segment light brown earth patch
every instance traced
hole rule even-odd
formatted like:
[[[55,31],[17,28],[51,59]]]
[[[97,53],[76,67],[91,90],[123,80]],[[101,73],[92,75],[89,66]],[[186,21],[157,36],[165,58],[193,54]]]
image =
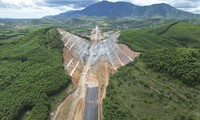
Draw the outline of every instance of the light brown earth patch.
[[[121,50],[129,56],[129,57],[134,58],[140,55],[140,53],[139,52],[135,52],[133,51],[127,46],[123,44],[118,44]]]
[[[81,98],[78,102],[75,110],[74,116],[74,120],[82,120],[84,115],[85,102],[85,98]]]
[[[93,67],[98,68],[97,70],[96,68],[96,75],[98,79],[99,90],[97,91],[99,91],[98,96],[99,100],[98,98],[98,109],[99,107],[98,114],[98,119],[101,120],[102,118],[102,102],[105,97],[106,92],[106,88],[108,84],[109,76],[109,74],[114,72],[115,71],[112,67],[112,66],[109,62],[105,61],[101,62]]]
[[[71,95],[70,95],[62,101],[61,100],[61,104],[60,104],[55,112],[53,118],[52,116],[52,120],[66,120],[67,116],[68,117],[71,106],[73,101],[71,100],[73,100]]]
[[[62,107],[59,108],[57,115],[54,120],[61,120],[65,117],[65,120],[82,120],[84,115],[85,105],[85,99],[87,90],[87,86],[82,86],[82,84],[88,84],[88,82],[91,86],[94,82],[98,84],[98,120],[102,120],[102,102],[105,97],[106,93],[106,88],[108,84],[109,76],[110,73],[112,73],[116,72],[117,68],[121,67],[129,62],[134,60],[140,53],[132,51],[125,45],[123,44],[118,44],[116,43],[111,40],[108,42],[114,42],[109,45],[107,45],[110,55],[106,56],[108,57],[104,59],[99,58],[100,62],[97,62],[90,66],[89,71],[87,72],[86,79],[87,80],[82,83],[81,78],[81,76],[83,76],[84,65],[80,59],[78,59],[79,57],[74,54],[75,48],[75,46],[76,46],[78,50],[80,46],[76,45],[69,51],[69,47],[65,47],[63,51],[64,61],[64,65],[67,72],[71,75],[73,83],[77,86],[77,88],[70,97],[65,99],[61,104]],[[64,44],[65,44],[74,36],[69,33],[66,32],[62,30],[58,30],[61,34],[65,32],[66,34],[67,35],[62,35],[62,37]],[[113,56],[116,58],[111,60],[110,57],[111,57]],[[110,48],[110,45],[114,46]],[[71,47],[73,44],[72,42]]]
[[[77,67],[73,73],[71,77],[72,77],[72,82],[77,86],[79,82],[80,77],[83,67],[83,63],[77,59],[77,58],[73,56],[69,50],[65,47],[63,50],[64,62],[64,67],[67,72],[68,70],[68,74],[71,74],[73,70],[77,63],[78,61],[79,63]]]

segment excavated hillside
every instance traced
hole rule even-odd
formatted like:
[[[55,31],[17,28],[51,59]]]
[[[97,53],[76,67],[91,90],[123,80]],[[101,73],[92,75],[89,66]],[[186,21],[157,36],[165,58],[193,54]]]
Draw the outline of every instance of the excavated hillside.
[[[54,113],[52,120],[81,120],[102,119],[102,100],[104,99],[106,92],[106,87],[108,84],[109,74],[115,72],[120,67],[125,65],[131,61],[136,57],[140,54],[139,53],[131,51],[126,45],[122,44],[117,44],[119,35],[119,32],[110,32],[102,33],[97,27],[91,32],[92,40],[93,41],[89,41],[65,31],[66,30],[58,29],[58,30],[61,35],[64,46],[63,53],[64,51],[64,66],[66,70],[70,75],[74,84],[76,85],[76,90],[65,99],[60,105]]]

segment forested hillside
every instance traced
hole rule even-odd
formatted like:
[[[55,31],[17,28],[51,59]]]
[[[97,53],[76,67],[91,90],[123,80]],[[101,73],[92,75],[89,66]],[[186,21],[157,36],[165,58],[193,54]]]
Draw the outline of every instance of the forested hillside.
[[[45,28],[29,34],[23,37],[14,40],[10,43],[4,44],[0,47],[0,105],[0,120],[15,120],[19,119],[28,112],[28,115],[26,119],[35,120],[45,120],[49,118],[49,113],[50,105],[49,98],[60,90],[67,86],[70,82],[70,78],[64,70],[62,60],[62,51],[63,47],[62,42],[58,33],[56,29],[49,28]]]
[[[200,85],[200,74],[199,76],[200,71],[200,49],[195,49],[183,48],[181,49],[169,49],[159,50],[147,52],[142,57],[142,58],[145,62],[149,68],[151,68],[156,71],[163,73],[165,73],[176,78],[178,78],[184,83],[190,86]]]
[[[175,22],[177,23],[172,23],[165,25],[162,26],[152,30],[151,32],[164,37],[176,40],[177,43],[183,46],[187,47],[200,48],[200,39],[199,35],[200,31],[200,25],[196,24],[193,24],[185,22]]]
[[[187,23],[178,22],[164,25],[154,28],[148,28],[136,30],[131,30],[123,31],[120,37],[120,42],[128,45],[132,49],[141,52],[141,56],[134,61],[119,69],[115,74],[111,75],[107,89],[106,98],[103,103],[103,114],[104,120],[134,120],[132,119],[141,120],[146,120],[150,119],[155,120],[199,120],[200,106],[199,104],[200,100],[199,92],[200,88],[200,51],[199,47],[200,39],[200,26],[198,25]]]
[[[161,3],[159,4],[154,4],[147,6],[140,6],[132,4],[133,3],[126,2],[120,1],[122,2],[116,2],[103,1],[96,3],[89,6],[82,10],[73,11],[69,11],[62,13],[58,15],[52,16],[50,16],[48,17],[60,19],[73,18],[83,16],[88,16],[92,17],[94,16],[98,17],[105,16],[125,17],[140,18],[180,18],[184,19],[191,18],[199,18],[199,16],[200,15],[191,13],[176,9],[176,8],[171,6],[168,4]]]
[[[147,67],[142,58],[137,58],[137,60],[119,69],[117,73],[110,76],[109,84],[107,88],[106,97],[103,103],[103,119],[106,120],[150,120],[148,119],[157,120],[199,120],[200,118],[198,114],[200,111],[200,95],[199,97],[200,91],[200,86],[190,87],[184,84],[177,78],[172,77],[163,73],[154,72],[153,70]]]
[[[199,34],[200,30],[200,26],[198,25],[193,24],[184,22],[174,22],[176,23],[171,23],[154,28],[150,28],[134,30],[127,30],[122,32],[120,38],[120,42],[125,44],[127,45],[134,50],[139,51],[151,50],[163,48],[170,48],[183,47],[187,47],[200,48],[200,36]]]

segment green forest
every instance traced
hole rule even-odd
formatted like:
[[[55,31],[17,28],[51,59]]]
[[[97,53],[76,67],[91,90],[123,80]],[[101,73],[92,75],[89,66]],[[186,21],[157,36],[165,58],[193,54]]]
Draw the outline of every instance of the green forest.
[[[199,104],[200,100],[200,75],[199,77],[200,69],[200,33],[200,26],[195,24],[180,22],[172,23],[153,28],[147,28],[135,30],[127,30],[123,31],[120,37],[120,42],[126,44],[133,50],[141,52],[141,55],[134,61],[121,68],[115,73],[110,76],[109,83],[107,90],[106,97],[103,103],[103,119],[106,120],[161,120],[199,120],[200,106]]]
[[[52,27],[41,27],[52,25],[65,27],[64,29],[81,36],[83,32],[89,33],[91,29],[97,21],[102,27],[103,31],[116,30],[116,25],[120,29],[126,29],[122,31],[119,38],[120,42],[128,46],[133,50],[142,53],[136,60],[119,69],[117,72],[110,75],[109,84],[106,93],[106,97],[103,102],[103,119],[106,120],[200,120],[200,75],[200,26],[197,24],[193,24],[186,22],[175,22],[178,20],[173,20],[169,24],[168,20],[155,19],[143,21],[139,21],[124,19],[120,21],[114,18],[108,18],[103,22],[103,18],[99,20],[92,18],[76,19],[59,21],[44,18],[39,20],[30,20],[16,21],[11,25],[12,21],[8,22],[5,27],[1,28],[0,33],[0,120],[48,120],[50,111],[55,108],[59,101],[66,95],[65,91],[71,83],[70,77],[63,67],[63,45],[58,32],[56,28]],[[138,29],[127,29],[127,26]],[[146,28],[140,28],[145,26],[149,26]]]
[[[106,120],[199,120],[200,118],[198,114],[200,111],[200,95],[199,97],[200,91],[200,86],[191,87],[185,84],[178,79],[164,73],[156,72],[147,66],[142,57],[139,57],[134,61],[121,68],[115,73],[110,76],[109,83],[106,93],[106,97],[103,102],[103,119]]]
[[[0,106],[0,116],[1,120],[16,120],[21,119],[27,112],[28,114],[26,119],[33,120],[45,120],[49,119],[50,105],[50,99],[53,95],[67,86],[70,82],[70,78],[64,70],[63,65],[62,51],[63,47],[59,34],[55,28],[45,28],[32,32],[20,38],[14,38],[14,40],[7,40],[5,44],[0,45]]]
[[[170,23],[162,25],[158,27],[150,28],[136,29],[132,29],[126,30],[121,32],[121,36],[119,38],[121,43],[125,44],[135,51],[143,52],[146,50],[151,50],[167,48],[187,47],[196,48],[200,48],[200,39],[199,35],[200,31],[200,26],[198,25],[193,24],[184,22],[177,22],[173,23]]]
[[[186,48],[182,48],[180,49],[166,49],[153,51],[147,52],[143,55],[142,54],[142,58],[148,67],[151,68],[156,71],[163,73],[165,73],[176,78],[178,78],[184,83],[190,86],[200,85],[200,74],[199,76],[200,71],[200,49],[192,49]]]

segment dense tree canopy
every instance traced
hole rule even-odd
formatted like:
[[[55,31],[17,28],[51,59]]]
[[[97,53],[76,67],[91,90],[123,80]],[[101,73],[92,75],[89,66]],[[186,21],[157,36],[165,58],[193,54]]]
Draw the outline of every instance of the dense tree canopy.
[[[200,74],[199,76],[200,70],[200,51],[199,49],[195,49],[184,48],[180,49],[169,49],[159,50],[147,52],[142,56],[147,66],[159,72],[163,72],[175,77],[181,80],[188,85],[192,86],[195,85],[200,84]]]
[[[70,78],[64,70],[62,60],[62,50],[63,46],[59,34],[56,29],[49,28],[45,28],[38,31],[29,34],[23,37],[16,39],[14,43],[7,44],[0,47],[0,109],[0,120],[15,120],[20,118],[25,112],[29,111],[29,119],[34,120],[44,120],[48,119],[49,115],[49,97],[53,95],[58,91],[62,89],[67,86],[70,82]]]
[[[198,114],[200,109],[200,91],[200,41],[200,26],[198,25],[182,22],[176,22],[153,28],[137,29],[127,30],[122,32],[120,38],[120,42],[126,44],[133,50],[142,52],[140,57],[135,61],[121,68],[115,73],[110,76],[109,83],[107,88],[106,97],[103,103],[103,116],[104,120],[179,120],[199,120],[200,118]]]

